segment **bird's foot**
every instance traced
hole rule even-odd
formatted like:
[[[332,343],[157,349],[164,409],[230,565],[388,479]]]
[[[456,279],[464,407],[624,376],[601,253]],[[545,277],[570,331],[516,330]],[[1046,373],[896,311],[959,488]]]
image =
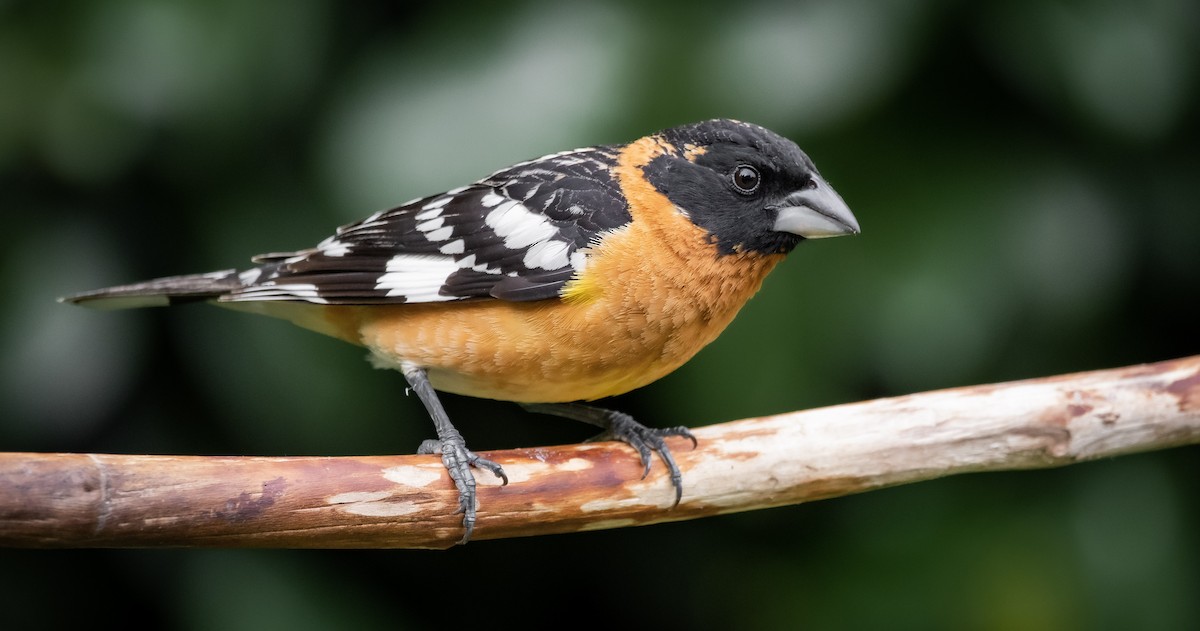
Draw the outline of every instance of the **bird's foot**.
[[[417,450],[419,454],[440,454],[444,465],[447,470],[459,493],[459,507],[456,513],[463,513],[464,537],[457,543],[466,544],[472,535],[476,520],[476,482],[470,467],[486,469],[502,480],[504,486],[508,484],[507,476],[499,464],[490,460],[483,458],[466,448],[465,441],[459,436],[454,436],[447,439],[433,439],[424,441]]]
[[[651,428],[639,423],[629,415],[618,411],[605,410],[606,430],[587,442],[614,440],[618,440],[628,444],[638,451],[643,467],[643,479],[648,475],[651,467],[651,452],[657,453],[667,468],[675,491],[674,506],[680,503],[682,495],[682,475],[664,439],[669,436],[681,436],[691,441],[693,449],[698,445],[697,440],[687,427],[680,426],[665,428]]]

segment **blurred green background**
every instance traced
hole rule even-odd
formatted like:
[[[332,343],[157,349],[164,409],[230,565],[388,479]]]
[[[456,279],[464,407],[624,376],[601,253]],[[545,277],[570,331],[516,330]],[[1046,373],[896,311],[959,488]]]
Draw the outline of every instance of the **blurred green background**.
[[[864,235],[800,246],[722,337],[681,371],[611,403],[653,425],[703,424],[888,395],[1174,358],[1200,352],[1195,301],[1200,282],[1199,142],[1200,6],[1187,0],[1003,2],[828,0],[805,2],[428,3],[248,2],[229,0],[22,2],[0,2],[0,203],[6,240],[0,252],[0,450],[189,454],[364,454],[410,452],[433,428],[398,374],[369,369],[362,350],[278,322],[207,307],[102,314],[55,304],[58,294],[158,276],[240,266],[254,253],[309,247],[337,226],[407,199],[448,189],[520,160],[576,146],[626,141],[663,127],[720,115],[756,122],[797,140],[855,211]],[[429,628],[559,624],[708,629],[1194,629],[1200,627],[1200,450],[1193,447],[1038,472],[971,475],[788,508],[636,529],[474,544],[448,551],[0,551],[0,607],[7,628],[71,626],[107,619],[183,629]],[[575,442],[590,434],[582,425],[522,413],[510,404],[447,397],[450,413],[475,450]]]

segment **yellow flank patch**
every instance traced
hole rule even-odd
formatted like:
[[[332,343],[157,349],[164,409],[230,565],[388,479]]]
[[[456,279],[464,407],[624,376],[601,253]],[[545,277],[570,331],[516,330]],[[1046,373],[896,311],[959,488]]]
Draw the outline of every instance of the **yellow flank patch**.
[[[574,304],[584,303],[595,299],[600,296],[601,291],[594,277],[590,275],[586,272],[578,274],[570,279],[563,287],[561,291],[561,297],[563,301]]]

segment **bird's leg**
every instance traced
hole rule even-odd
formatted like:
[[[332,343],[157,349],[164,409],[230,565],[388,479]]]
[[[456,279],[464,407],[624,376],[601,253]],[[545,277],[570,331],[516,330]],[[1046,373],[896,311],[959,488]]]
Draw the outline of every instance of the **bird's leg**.
[[[425,369],[406,365],[402,371],[409,384],[426,408],[434,423],[438,439],[424,441],[417,450],[421,454],[440,454],[443,462],[459,493],[459,508],[457,512],[463,513],[464,537],[457,543],[464,544],[471,538],[476,519],[476,482],[470,467],[486,468],[508,485],[508,478],[499,464],[481,457],[467,449],[462,435],[454,428],[428,379]]]
[[[522,407],[531,412],[558,416],[591,424],[603,428],[603,432],[589,441],[619,440],[630,445],[638,451],[644,468],[643,479],[649,474],[651,463],[651,452],[657,452],[668,469],[675,492],[675,505],[679,505],[682,495],[682,476],[663,438],[669,436],[681,436],[690,440],[695,449],[698,441],[686,427],[680,426],[665,428],[649,428],[637,422],[630,415],[620,412],[577,403],[540,403],[528,404],[522,403]]]

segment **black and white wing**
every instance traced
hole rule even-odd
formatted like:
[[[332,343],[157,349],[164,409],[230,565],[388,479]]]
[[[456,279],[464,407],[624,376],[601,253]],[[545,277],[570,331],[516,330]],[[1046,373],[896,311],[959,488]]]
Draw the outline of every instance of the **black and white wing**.
[[[221,301],[285,300],[335,304],[375,304],[414,303],[486,298],[519,301],[555,298],[563,285],[586,264],[585,249],[600,233],[621,227],[630,221],[628,206],[611,171],[616,162],[618,147],[594,147],[546,156],[499,171],[475,184],[404,204],[343,227],[314,248],[292,253],[262,255],[254,259],[260,266],[239,274],[243,285],[219,297]]]

